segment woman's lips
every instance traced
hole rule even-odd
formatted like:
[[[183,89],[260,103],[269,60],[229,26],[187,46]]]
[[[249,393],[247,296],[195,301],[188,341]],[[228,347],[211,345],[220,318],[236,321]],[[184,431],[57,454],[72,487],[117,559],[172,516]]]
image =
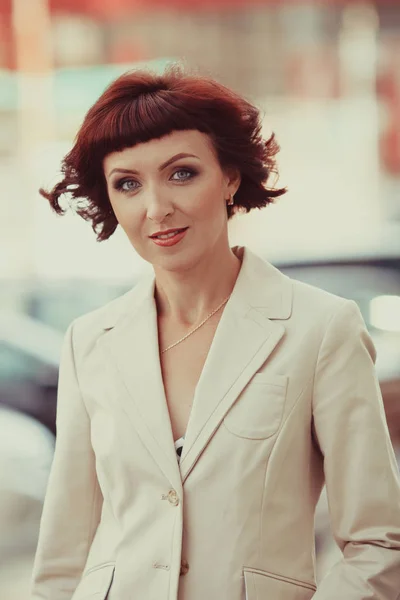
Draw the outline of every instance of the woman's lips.
[[[182,240],[186,233],[187,228],[178,230],[172,234],[168,234],[168,237],[162,237],[164,238],[156,237],[151,237],[152,241],[158,246],[167,247],[172,246],[176,244]]]

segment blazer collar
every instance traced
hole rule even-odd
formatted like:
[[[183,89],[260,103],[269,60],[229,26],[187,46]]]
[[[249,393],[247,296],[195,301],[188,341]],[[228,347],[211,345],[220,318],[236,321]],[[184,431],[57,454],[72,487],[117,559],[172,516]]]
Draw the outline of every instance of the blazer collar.
[[[292,310],[292,285],[291,280],[271,264],[249,250],[248,248],[237,246],[232,249],[237,256],[242,259],[242,266],[237,279],[235,287],[232,294],[236,302],[245,303],[249,306],[258,310],[269,319],[274,319],[285,320],[290,318]]]
[[[261,258],[246,247],[235,246],[231,249],[243,261],[231,298],[237,303],[257,309],[267,318],[283,320],[290,318],[292,310],[292,281],[271,264]],[[151,275],[146,275],[115,304],[111,303],[103,316],[102,325],[105,330],[114,328],[119,320],[127,316],[133,318],[142,305],[154,303],[155,278]]]

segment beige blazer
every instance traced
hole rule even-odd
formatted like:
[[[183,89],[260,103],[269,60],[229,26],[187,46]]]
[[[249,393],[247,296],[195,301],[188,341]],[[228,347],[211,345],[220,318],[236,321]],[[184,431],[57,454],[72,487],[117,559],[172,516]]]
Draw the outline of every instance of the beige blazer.
[[[115,301],[74,321],[66,335],[60,372],[57,444],[44,508],[33,577],[32,600],[310,600],[398,600],[400,596],[400,492],[399,475],[389,436],[374,366],[375,352],[356,303],[292,280],[248,250],[234,248],[244,259],[233,293],[223,313],[196,390],[180,466],[177,461],[160,369],[153,279],[146,280]],[[314,566],[314,508],[326,481],[333,533],[344,555],[316,589]]]

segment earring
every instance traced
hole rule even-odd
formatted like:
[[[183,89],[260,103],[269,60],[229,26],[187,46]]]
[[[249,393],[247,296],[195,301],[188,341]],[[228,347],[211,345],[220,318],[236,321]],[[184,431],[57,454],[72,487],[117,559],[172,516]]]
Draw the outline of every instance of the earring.
[[[230,194],[230,198],[228,199],[227,204],[230,206],[234,204],[234,199],[233,194]]]

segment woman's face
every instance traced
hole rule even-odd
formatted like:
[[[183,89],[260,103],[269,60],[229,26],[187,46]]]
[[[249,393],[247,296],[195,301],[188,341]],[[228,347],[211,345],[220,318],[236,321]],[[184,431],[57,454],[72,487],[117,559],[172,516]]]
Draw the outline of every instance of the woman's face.
[[[106,156],[103,163],[109,198],[117,219],[133,246],[140,256],[157,267],[169,270],[185,270],[221,249],[229,248],[227,225],[226,201],[236,192],[240,182],[239,175],[230,176],[221,169],[210,137],[196,130],[184,131],[175,131],[165,137],[151,140]]]

